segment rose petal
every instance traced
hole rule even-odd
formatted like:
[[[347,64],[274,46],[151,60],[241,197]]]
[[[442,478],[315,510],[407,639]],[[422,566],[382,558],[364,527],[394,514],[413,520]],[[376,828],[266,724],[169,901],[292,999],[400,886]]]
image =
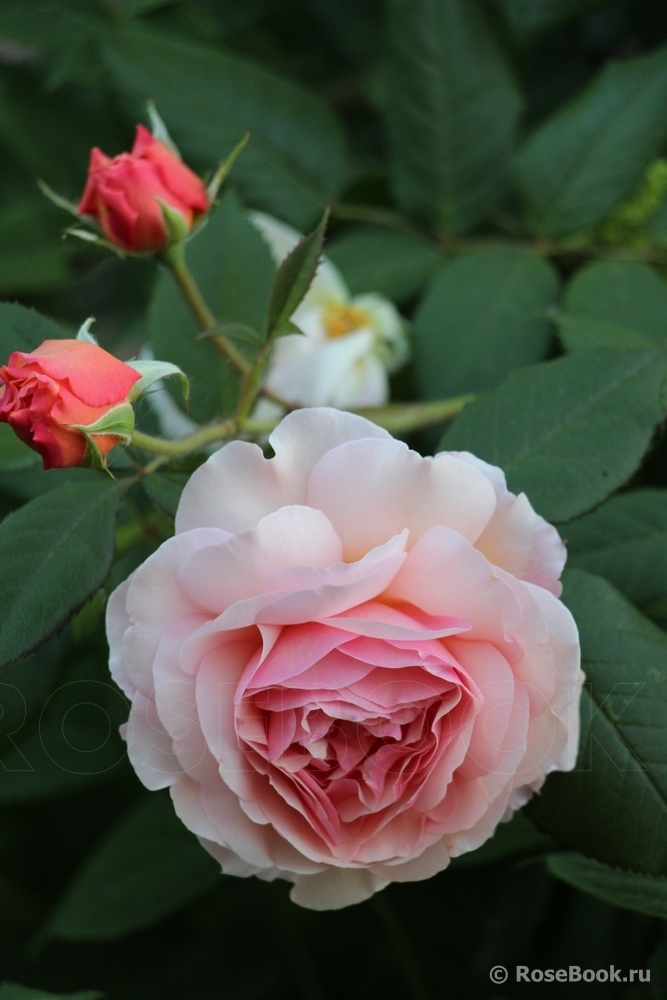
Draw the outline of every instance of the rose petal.
[[[390,439],[385,441],[367,440],[349,442],[331,450],[315,464],[308,479],[307,504],[324,511],[343,541],[346,560],[354,559],[406,528],[410,530],[409,543],[411,548],[431,527],[444,524],[474,543],[495,511],[495,494],[487,478],[470,466],[447,454],[426,460],[398,441]]]
[[[330,868],[320,874],[297,877],[290,893],[291,900],[299,905],[315,910],[339,909],[362,901],[369,898],[388,884],[389,879],[384,879],[366,869],[342,868]]]
[[[562,589],[560,578],[566,558],[565,547],[556,529],[537,514],[524,494],[516,496],[507,490],[505,478],[502,471],[468,453],[451,453],[483,473],[494,487],[497,497],[497,510],[476,542],[476,547],[493,563],[517,577],[545,588],[558,597]]]
[[[387,598],[408,601],[432,615],[449,615],[469,621],[471,625],[467,638],[497,643],[507,658],[514,662],[523,655],[512,635],[522,620],[520,604],[513,590],[496,572],[486,558],[459,534],[447,527],[437,526],[427,531],[408,554],[406,561],[388,588]]]

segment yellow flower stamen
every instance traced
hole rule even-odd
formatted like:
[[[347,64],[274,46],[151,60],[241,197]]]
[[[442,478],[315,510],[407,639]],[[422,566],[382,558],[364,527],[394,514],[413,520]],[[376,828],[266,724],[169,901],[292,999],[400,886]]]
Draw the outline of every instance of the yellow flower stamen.
[[[322,324],[327,336],[332,339],[339,338],[369,325],[369,319],[367,311],[357,307],[345,305],[337,305],[329,308],[322,317]]]

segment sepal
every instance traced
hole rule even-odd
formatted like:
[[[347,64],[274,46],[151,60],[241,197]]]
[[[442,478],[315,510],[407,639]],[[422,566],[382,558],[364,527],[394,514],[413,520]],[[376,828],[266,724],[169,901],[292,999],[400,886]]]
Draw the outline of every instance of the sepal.
[[[181,369],[171,363],[158,360],[137,360],[126,363],[143,377],[132,386],[128,398],[132,403],[145,394],[154,383],[163,379],[174,376],[180,378],[185,404],[187,409],[190,388],[188,379]]]
[[[182,243],[190,234],[192,230],[187,218],[179,211],[160,198],[156,198],[161,208],[163,219],[168,236],[168,244],[170,245]]]
[[[91,326],[95,321],[95,317],[89,317],[80,327],[76,337],[77,341],[88,343],[99,346],[98,342],[94,336],[90,332]]]
[[[178,148],[172,139],[164,122],[158,112],[154,102],[151,100],[147,102],[147,109],[153,137],[167,147],[173,155],[182,161],[182,157]]]
[[[206,193],[209,204],[213,204],[222,185],[229,174],[237,158],[249,140],[250,138],[250,133],[246,133],[227,158],[221,161],[215,173],[207,184]]]
[[[93,435],[109,435],[118,437],[120,441],[127,444],[131,441],[134,430],[135,419],[132,405],[128,401],[107,411],[103,416],[93,423],[88,425],[73,424],[67,425],[72,429],[80,431],[88,439]]]
[[[112,252],[121,259],[125,259],[128,254],[116,245],[103,238],[97,233],[77,227],[73,227],[65,229],[65,235],[74,236],[90,244],[101,247]],[[89,221],[91,221],[89,217],[84,217]]]
[[[39,179],[37,184],[42,193],[57,207],[66,211],[79,219],[78,207],[75,203],[70,201],[56,192],[47,184],[43,180]]]

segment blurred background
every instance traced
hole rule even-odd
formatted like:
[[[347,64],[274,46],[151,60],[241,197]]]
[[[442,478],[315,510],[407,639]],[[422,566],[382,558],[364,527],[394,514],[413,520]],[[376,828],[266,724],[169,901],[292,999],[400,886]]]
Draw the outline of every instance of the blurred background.
[[[513,368],[561,351],[546,310],[559,283],[597,257],[625,255],[663,269],[667,255],[667,81],[667,3],[657,0],[330,0],[3,0],[0,4],[0,297],[34,307],[75,330],[90,315],[102,344],[124,357],[133,356],[155,326],[148,309],[159,274],[153,259],[122,261],[63,233],[68,220],[37,188],[38,179],[73,202],[80,198],[93,145],[112,156],[131,147],[136,122],[146,122],[146,101],[152,98],[189,166],[208,174],[248,130],[252,137],[232,173],[231,185],[244,207],[260,209],[305,232],[332,205],[327,251],[355,293],[378,292],[393,300],[414,326],[414,362],[395,377],[394,398],[434,397],[494,386]],[[127,715],[123,697],[109,685],[100,623],[102,594],[80,613],[69,630],[2,675],[0,807],[0,979],[32,986],[38,996],[99,990],[114,1000],[302,1000],[535,996],[546,985],[492,984],[491,966],[650,969],[651,984],[578,983],[560,987],[579,997],[667,998],[667,954],[663,921],[586,896],[553,877],[541,859],[552,843],[523,816],[487,845],[428,882],[391,886],[377,899],[338,913],[312,913],[289,903],[287,885],[224,877],[173,817],[162,792],[147,796],[125,759],[117,728]],[[538,296],[529,336],[447,368],[439,321],[443,264],[462,252],[516,246],[551,258],[550,273],[527,275]],[[410,58],[437,61],[456,101],[483,94],[488,130],[471,136],[454,112],[443,144],[473,148],[443,186],[462,193],[450,203],[430,197],[439,177],[438,143],[413,132],[407,104],[424,83]],[[3,512],[41,491],[41,472],[0,474]],[[583,195],[558,195],[560,181],[593,142],[601,157]],[[122,535],[109,589],[121,581],[148,551]],[[664,446],[659,443],[642,474],[647,481],[665,485]],[[500,272],[479,290],[477,324],[505,283]],[[428,26],[438,7],[447,24],[437,39]],[[605,77],[613,59],[635,74]],[[599,131],[614,107],[606,147]],[[640,192],[639,211],[618,214]],[[1,1000],[23,997],[3,986]],[[435,443],[425,435],[416,442],[425,450]],[[453,336],[468,337],[452,319]]]

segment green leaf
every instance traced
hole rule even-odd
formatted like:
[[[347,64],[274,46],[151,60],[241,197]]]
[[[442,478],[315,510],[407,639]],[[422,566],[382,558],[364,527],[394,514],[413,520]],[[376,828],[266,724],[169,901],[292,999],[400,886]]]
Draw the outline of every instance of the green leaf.
[[[547,316],[547,308],[554,303],[558,294],[558,277],[551,265],[536,257],[513,249],[484,251],[463,256],[443,266],[430,285],[416,315],[414,329],[414,361],[419,385],[426,398],[434,398],[490,388],[498,384],[516,367],[537,361],[544,357],[551,340],[552,328]]]
[[[65,671],[48,697],[42,694],[42,705],[34,706],[35,695],[30,685],[34,671],[23,673],[33,658],[6,670],[0,685],[0,702],[4,713],[0,722],[0,804],[4,807],[59,798],[64,795],[79,792],[116,776],[126,760],[127,749],[118,732],[120,725],[127,720],[128,706],[125,696],[110,680],[104,659],[99,656],[83,656],[72,648],[66,650]],[[40,649],[36,655],[36,662],[49,667],[49,656]]]
[[[0,1000],[99,1000],[105,995],[97,991],[87,991],[64,994],[47,992],[41,989],[36,989],[9,982],[5,982],[0,985]]]
[[[573,102],[558,112],[530,136],[518,160],[519,181],[529,223],[542,236],[559,237],[592,227],[606,218],[618,204],[630,197],[641,181],[648,165],[658,152],[667,134],[667,49],[663,48],[647,56],[612,64],[605,68],[593,84]]]
[[[564,303],[565,314],[572,317],[585,316],[593,320],[632,332],[655,344],[664,345],[667,339],[667,286],[655,269],[643,263],[616,261],[599,261],[582,268],[568,285]]]
[[[645,489],[614,496],[598,509],[568,524],[565,532],[568,548],[568,565],[581,568],[605,577],[624,594],[627,599],[638,605],[647,605],[667,596],[667,490]]]
[[[143,26],[133,26],[105,35],[104,61],[131,117],[141,119],[147,94],[152,96],[186,160],[206,172],[237,145],[249,130],[252,139],[235,165],[235,177],[245,200],[300,227],[308,225],[337,193],[344,179],[344,151],[340,127],[322,102],[313,95],[235,55],[149,31]]]
[[[102,113],[101,108],[110,98],[94,86],[90,69],[86,75],[87,87],[46,87],[43,74],[26,65],[4,69],[0,82],[0,135],[25,171],[35,182],[39,178],[63,195],[76,201],[83,190],[91,147],[98,145],[101,149],[115,151],[122,149],[128,134],[120,129],[118,115],[111,113]],[[86,12],[79,10],[72,16],[54,14],[52,19],[45,8],[62,7],[67,0],[57,4],[44,0],[41,11],[27,19],[25,15],[25,7],[21,5],[20,19],[44,25],[51,20],[59,20],[64,42],[69,46],[86,18]],[[1,32],[2,37],[18,40],[18,34]],[[16,0],[4,0],[0,6],[0,18],[6,5]],[[136,120],[144,119],[145,112],[144,108]],[[44,208],[52,211],[44,199]],[[88,1],[87,8],[95,6]]]
[[[67,256],[60,237],[61,221],[49,207],[44,205],[43,198],[29,196],[5,202],[0,208],[0,293],[7,295],[48,292],[64,284],[68,276]]]
[[[179,820],[167,793],[149,793],[132,812],[117,823],[84,863],[65,892],[46,928],[46,934],[70,940],[108,940],[118,938],[152,925],[214,888],[221,879],[219,865],[202,848],[195,837]]]
[[[57,339],[70,338],[72,334],[54,321],[33,310],[18,304],[10,303],[0,303],[0,362],[4,364],[13,351],[30,352],[40,345],[45,339]]]
[[[367,227],[327,242],[327,257],[340,269],[353,295],[365,293],[376,293],[385,296],[395,302],[402,302],[417,294],[432,275],[441,259],[436,246],[420,237],[384,229]]]
[[[188,265],[207,303],[221,323],[233,322],[256,329],[265,329],[269,298],[275,268],[268,248],[255,228],[248,220],[236,196],[230,192],[210,215],[206,224],[186,245]],[[155,356],[178,366],[189,378],[192,389],[190,414],[196,422],[203,423],[229,411],[235,403],[236,376],[205,337],[198,340],[199,330],[170,275],[164,271],[158,280],[149,313],[149,332]]]
[[[141,379],[133,385],[128,398],[132,403],[145,393],[157,381],[171,377],[179,378],[184,399],[187,403],[189,396],[189,383],[187,378],[178,366],[165,361],[155,360],[138,360],[128,362],[129,366],[133,368],[141,374]]]
[[[25,17],[26,11],[23,0],[4,0],[0,7],[0,29],[5,37],[28,44],[38,44],[47,46],[60,45],[72,40],[72,35],[80,33],[84,36],[93,29],[105,23],[104,15],[101,9],[89,0],[60,0],[56,3],[41,3],[38,12],[39,16]]]
[[[294,323],[288,320],[280,324],[276,329],[274,333],[274,337],[279,338],[279,337],[297,335],[305,335],[302,329]]]
[[[16,472],[36,466],[40,460],[38,454],[21,441],[7,424],[0,424],[0,473]]]
[[[96,481],[64,486],[32,501],[17,512],[9,515],[0,525],[0,603],[4,611],[0,627],[0,667],[26,655],[63,624],[101,585],[110,569],[113,556],[115,515],[125,485],[101,475]]]
[[[547,867],[552,874],[573,887],[593,895],[621,908],[633,910],[663,919],[667,919],[667,878],[661,877],[655,878],[649,875],[614,868],[576,852],[565,852],[551,855],[547,858]]]
[[[552,316],[559,333],[560,340],[568,352],[599,348],[644,349],[654,346],[652,340],[644,334],[631,329],[588,316],[565,313],[554,313]]]
[[[598,350],[581,352],[514,372],[500,387],[471,403],[445,435],[440,447],[455,450],[468,450],[505,470],[511,491],[526,492],[532,504],[548,521],[566,521],[596,506],[633,474],[647,449],[662,413],[661,398],[665,366],[664,355],[655,351]]]
[[[667,841],[664,836],[667,816],[667,636],[640,613],[605,580],[574,569],[565,574],[564,600],[578,624],[582,653],[582,667],[586,675],[581,704],[582,731],[578,758],[573,773],[550,775],[542,791],[527,807],[528,814],[538,827],[564,845],[610,865],[659,876],[667,874]]]
[[[170,473],[162,472],[143,477],[142,484],[146,493],[158,508],[172,518],[175,516],[182,492],[189,478],[186,473]]]
[[[288,322],[310,287],[318,267],[322,250],[329,213],[327,209],[316,229],[298,243],[278,266],[271,290],[266,329],[267,339],[271,339],[279,328]]]
[[[503,201],[509,186],[516,126],[520,108],[520,99],[514,79],[481,5],[475,0],[392,0],[390,7],[387,77],[388,99],[386,104],[393,189],[400,207],[436,231],[463,234],[482,221]]]
[[[561,23],[581,13],[600,2],[600,0],[496,0],[496,6],[501,10],[512,30],[519,40],[524,41]]]

